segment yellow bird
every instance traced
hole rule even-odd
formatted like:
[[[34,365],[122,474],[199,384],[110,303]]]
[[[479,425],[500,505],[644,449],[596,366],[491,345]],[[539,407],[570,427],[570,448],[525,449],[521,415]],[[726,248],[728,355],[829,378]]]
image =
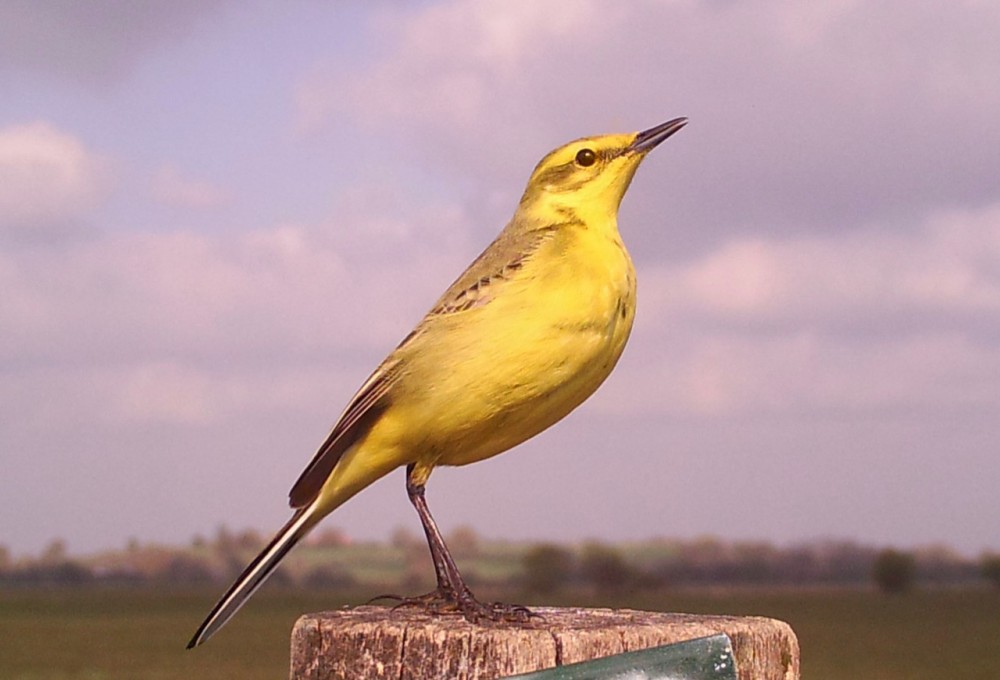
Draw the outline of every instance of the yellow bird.
[[[406,466],[406,489],[426,534],[437,577],[437,590],[408,602],[460,613],[472,622],[522,620],[530,613],[522,607],[479,602],[467,587],[427,507],[423,489],[436,465],[462,466],[494,456],[534,436],[563,418],[596,390],[612,371],[629,337],[635,313],[636,277],[617,227],[618,207],[641,161],[652,149],[688,123],[680,117],[642,132],[582,138],[550,152],[535,167],[513,217],[493,243],[454,282],[419,323],[361,386],[289,494],[294,515],[230,587],[195,633],[187,647],[200,645],[218,631],[259,587],[290,549],[328,514],[369,485],[398,467]]]

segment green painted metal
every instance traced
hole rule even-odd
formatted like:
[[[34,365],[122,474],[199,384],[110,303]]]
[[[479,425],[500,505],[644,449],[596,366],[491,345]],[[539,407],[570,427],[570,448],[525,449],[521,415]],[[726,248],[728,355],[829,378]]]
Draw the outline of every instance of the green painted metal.
[[[717,635],[646,649],[514,676],[508,676],[508,680],[607,680],[738,680],[730,637],[724,634]]]

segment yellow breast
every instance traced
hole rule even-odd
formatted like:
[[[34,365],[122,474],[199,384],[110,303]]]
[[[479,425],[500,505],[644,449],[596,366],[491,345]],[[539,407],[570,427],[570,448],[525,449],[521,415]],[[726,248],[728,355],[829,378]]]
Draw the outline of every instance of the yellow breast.
[[[520,443],[560,420],[595,391],[610,373],[622,353],[631,329],[635,310],[635,274],[629,257],[614,230],[612,236],[582,228],[568,230],[545,244],[514,276],[497,289],[487,304],[440,317],[412,345],[405,358],[408,368],[395,403],[409,431],[398,433],[411,441],[407,442],[440,464],[461,465],[492,456]]]

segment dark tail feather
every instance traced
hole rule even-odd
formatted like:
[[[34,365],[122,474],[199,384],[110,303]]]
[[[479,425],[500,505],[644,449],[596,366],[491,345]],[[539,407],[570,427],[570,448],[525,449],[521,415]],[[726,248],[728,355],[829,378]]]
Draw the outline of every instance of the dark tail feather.
[[[263,583],[286,554],[314,525],[312,519],[314,504],[298,510],[290,520],[276,535],[257,557],[250,563],[225,594],[216,604],[187,645],[188,650],[205,642],[228,622]]]

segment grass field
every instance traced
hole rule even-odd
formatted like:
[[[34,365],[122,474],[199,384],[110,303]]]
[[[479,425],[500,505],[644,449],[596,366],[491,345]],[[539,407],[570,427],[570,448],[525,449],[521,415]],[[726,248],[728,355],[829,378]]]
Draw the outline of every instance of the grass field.
[[[197,650],[187,651],[183,647],[218,592],[156,592],[149,590],[85,590],[0,592],[0,678],[7,680],[88,680],[238,678],[249,680],[287,677],[289,631],[298,614],[343,606],[343,595],[290,592],[265,588],[214,640]],[[1000,591],[932,591],[890,597],[863,591],[779,591],[690,592],[635,595],[609,600],[582,596],[547,598],[546,604],[630,607],[666,611],[763,615],[787,620],[797,632],[802,650],[803,677],[809,680],[919,680],[1000,678]]]

